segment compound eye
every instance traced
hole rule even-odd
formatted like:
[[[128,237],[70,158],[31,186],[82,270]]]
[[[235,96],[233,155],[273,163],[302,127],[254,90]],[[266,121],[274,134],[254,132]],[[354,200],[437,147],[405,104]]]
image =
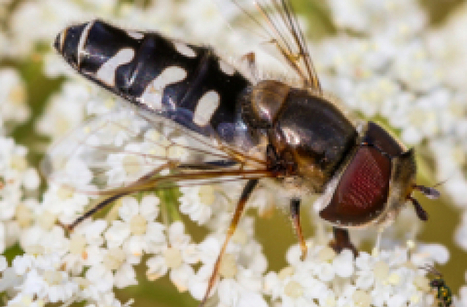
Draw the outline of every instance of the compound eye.
[[[365,146],[361,146],[358,150],[341,177],[330,203],[320,213],[320,217],[335,224],[346,226],[358,226],[369,222],[377,218],[383,211],[387,200],[391,173],[391,160],[373,147]]]

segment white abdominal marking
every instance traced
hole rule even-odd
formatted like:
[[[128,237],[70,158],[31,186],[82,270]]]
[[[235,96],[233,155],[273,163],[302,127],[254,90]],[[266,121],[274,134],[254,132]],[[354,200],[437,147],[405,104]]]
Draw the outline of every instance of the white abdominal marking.
[[[235,72],[235,68],[221,59],[219,59],[219,66],[221,70],[221,71],[230,76],[232,76]]]
[[[194,123],[200,126],[206,126],[209,122],[212,116],[219,106],[220,104],[220,96],[216,91],[212,90],[205,93],[199,100],[194,113],[193,120]]]
[[[96,74],[96,78],[105,84],[109,86],[115,86],[115,76],[117,68],[124,64],[128,63],[134,58],[135,52],[132,48],[125,48],[120,50],[111,58],[100,67]]]
[[[159,76],[149,83],[144,92],[141,96],[140,101],[152,109],[158,110],[162,109],[162,94],[164,90],[168,85],[176,83],[181,81],[185,79],[187,75],[186,70],[180,67],[176,66],[172,66],[164,69]]]
[[[59,38],[60,44],[60,52],[63,52],[63,50],[66,34],[68,29],[65,29],[62,33],[58,34],[60,35],[60,40]]]
[[[83,57],[85,54],[84,47],[86,43],[89,33],[94,24],[94,21],[92,21],[88,23],[81,34],[79,42],[77,48],[77,67],[79,68]]]
[[[128,36],[138,40],[143,38],[144,36],[144,34],[136,31],[126,31]]]
[[[174,41],[173,43],[176,50],[181,54],[187,57],[194,58],[192,57],[196,57],[196,52],[191,48],[187,45],[181,42]]]

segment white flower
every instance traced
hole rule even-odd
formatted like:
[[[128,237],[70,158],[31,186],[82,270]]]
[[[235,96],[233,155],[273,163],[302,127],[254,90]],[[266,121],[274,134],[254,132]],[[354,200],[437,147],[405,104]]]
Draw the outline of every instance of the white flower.
[[[356,281],[356,287],[363,290],[368,290],[374,283],[376,279],[384,280],[387,276],[389,271],[389,266],[383,261],[375,261],[375,259],[368,254],[361,251],[355,262],[357,267],[360,270],[357,273],[358,277]]]
[[[459,297],[456,298],[455,296],[454,300],[454,306],[467,306],[467,286],[462,286],[459,291]]]
[[[259,288],[261,287],[260,280],[256,278],[252,278],[252,276],[248,276],[250,272],[246,272],[247,276],[242,276],[242,272],[238,276],[239,280],[231,279],[226,279],[221,282],[218,287],[218,293],[219,299],[221,306],[235,306],[244,307],[253,306],[264,307],[268,306],[267,302],[259,292]]]
[[[336,273],[336,275],[343,278],[347,278],[353,275],[354,271],[353,257],[353,253],[350,249],[345,249],[338,255],[334,258],[332,264]]]
[[[264,188],[258,187],[253,192],[250,199],[248,200],[248,204],[249,208],[257,208],[258,212],[257,214],[262,218],[266,218],[270,217],[274,214],[275,210],[278,205],[277,195],[273,195],[268,188]],[[238,195],[236,195],[236,199],[238,199]]]
[[[267,262],[262,252],[262,247],[249,236],[253,236],[253,219],[246,217],[239,223],[236,233],[228,245],[219,267],[219,274],[220,280],[211,291],[210,296],[217,292],[220,302],[226,306],[232,306],[249,298],[261,304],[265,303],[263,298],[259,295],[262,288],[262,276],[267,266]],[[200,259],[203,264],[197,272],[189,282],[189,291],[194,298],[200,300],[204,295],[215,263],[219,255],[221,246],[226,234],[220,233],[215,236],[209,236],[202,242],[198,246],[200,253]]]
[[[114,293],[110,291],[103,293],[101,293],[98,297],[94,298],[91,298],[91,302],[93,302],[93,303],[86,306],[91,307],[106,306],[121,307],[128,307],[132,305],[133,301],[132,299],[127,302],[122,304],[117,298],[116,298]]]
[[[52,79],[62,76],[66,76],[68,78],[72,78],[72,79],[76,77],[76,72],[72,68],[67,66],[68,65],[63,65],[63,59],[55,53],[46,53],[44,56],[44,63],[43,67],[44,75]]]
[[[108,19],[113,18],[113,22],[125,28],[135,30],[156,29],[173,37],[187,37],[182,35],[185,30],[180,24],[178,15],[180,3],[169,0],[160,0],[156,1],[153,1],[143,6],[130,3],[118,3],[117,16],[115,16],[115,8],[111,13]]]
[[[382,32],[391,30],[394,36],[409,35],[418,32],[426,23],[427,18],[417,2],[411,1],[396,0],[383,2],[375,0],[352,0],[348,1],[330,0],[329,4],[336,24],[339,28],[350,29],[358,32],[380,34]]]
[[[0,70],[0,118],[5,122],[23,123],[29,118],[30,114],[29,106],[26,104],[27,100],[27,94],[25,85],[18,72],[12,68],[4,68]]]
[[[61,226],[55,225],[56,217],[46,212],[37,219],[43,224],[36,224],[22,231],[20,239],[20,244],[23,249],[27,250],[32,248],[34,251],[39,246],[46,253],[56,253],[61,256],[68,252],[69,243],[67,238],[65,238],[65,231]]]
[[[136,279],[136,273],[130,260],[126,252],[119,247],[112,247],[114,248],[109,248],[103,252],[102,262],[92,265],[86,273],[86,278],[95,285],[89,288],[90,293],[88,295],[96,296],[101,292],[106,292],[112,289],[113,286],[120,288],[124,288],[138,283]]]
[[[450,257],[450,253],[448,249],[443,245],[435,243],[431,244],[423,243],[419,243],[417,246],[415,255],[421,255],[423,256],[417,259],[412,257],[411,261],[418,264],[422,266],[428,262],[432,263],[433,262],[443,265],[447,263]],[[422,261],[424,262],[417,262]]]
[[[27,148],[23,146],[15,144],[13,139],[0,136],[0,177],[2,184],[0,191],[1,198],[0,199],[0,220],[6,220],[11,218],[23,194],[22,188],[28,176],[30,176],[27,159],[26,160]]]
[[[180,190],[182,195],[179,199],[180,205],[179,210],[190,217],[190,219],[196,222],[200,225],[204,224],[210,219],[212,212],[212,207],[216,201],[219,201],[219,196],[214,186],[210,185],[201,185],[203,186],[187,187],[181,187]]]
[[[424,300],[424,295],[430,293],[430,289],[427,278],[420,275],[417,264],[411,263],[407,257],[407,250],[398,248],[394,251],[384,250],[376,256],[372,256],[362,251],[355,261],[351,250],[346,250],[337,256],[329,247],[317,246],[310,248],[308,256],[304,261],[297,261],[295,255],[299,255],[299,249],[294,245],[288,253],[288,260],[291,265],[285,268],[278,273],[268,273],[265,278],[265,294],[269,295],[273,301],[281,301],[284,306],[314,306],[318,301],[320,305],[329,306],[385,306],[384,304],[416,304]],[[419,254],[415,253],[419,258]]]
[[[165,275],[170,270],[169,276],[171,280],[180,292],[186,291],[190,279],[194,274],[194,270],[191,265],[196,264],[199,260],[198,251],[195,244],[190,243],[191,239],[188,235],[184,234],[184,225],[180,222],[175,222],[168,228],[168,241],[165,246],[162,247],[160,254],[150,258],[146,263],[148,267],[146,274],[149,280],[155,280]]]
[[[44,112],[36,123],[36,128],[40,133],[48,136],[55,140],[62,136],[84,120],[86,101],[92,98],[92,89],[89,85],[82,82],[70,81],[64,83],[60,91],[51,97]]]
[[[14,268],[10,267],[8,267],[2,272],[2,276],[0,279],[0,291],[4,292],[9,291],[11,295],[12,292],[16,292],[15,289],[22,284],[23,280],[22,276],[16,273]]]
[[[0,256],[0,272],[6,271],[5,270],[8,266],[7,260],[6,260],[5,256],[1,255]]]
[[[64,256],[63,261],[66,269],[70,271],[75,275],[79,275],[85,266],[90,266],[101,262],[104,256],[105,251],[102,247],[104,240],[102,234],[107,226],[107,222],[102,220],[98,220],[94,221],[84,221],[76,227],[70,235],[69,242],[69,249],[68,254]]]
[[[437,90],[429,93],[421,98],[412,100],[410,110],[403,106],[394,112],[396,116],[391,121],[392,125],[403,130],[401,137],[408,144],[419,144],[424,138],[431,138],[439,133],[440,125],[440,115],[447,101],[450,100],[449,92],[442,90]]]
[[[106,175],[108,178],[108,185],[114,187],[131,184],[133,182],[137,180],[147,173],[145,171],[146,164],[143,149],[140,144],[128,144],[122,153],[108,154],[107,164],[108,164]]]
[[[88,295],[92,297],[98,296],[98,293],[104,293],[112,289],[114,281],[113,275],[111,271],[105,265],[101,264],[97,264],[92,266],[87,270],[85,275],[86,279],[90,282],[92,286],[89,286],[88,289],[90,292]]]
[[[16,274],[22,277],[21,284],[15,287],[18,292],[17,297],[34,297],[34,300],[54,303],[68,301],[78,290],[78,285],[73,282],[69,275],[65,272],[60,270],[60,258],[58,254],[54,253],[43,253],[36,248],[37,255],[33,255],[27,254],[21,257],[19,256],[14,259],[13,266]]]
[[[85,16],[82,8],[73,1],[62,1],[47,0],[39,2],[29,1],[22,2],[19,7],[15,10],[9,19],[9,27],[11,31],[11,46],[9,52],[9,56],[13,56],[17,58],[24,57],[31,53],[34,49],[36,43],[41,42],[46,42],[50,44],[53,34],[58,32],[71,20],[76,20]],[[35,31],[31,31],[31,27],[35,27]],[[37,28],[38,23],[43,25]]]
[[[464,196],[463,198],[464,192],[467,188],[467,180],[464,173],[461,168],[467,163],[465,156],[465,150],[462,145],[458,141],[453,135],[435,139],[430,142],[430,149],[434,154],[436,161],[437,179],[441,181],[446,181],[443,185],[444,190],[448,192],[453,199],[454,203],[462,208],[467,208],[467,201]]]
[[[82,215],[86,207],[89,203],[89,197],[85,194],[74,191],[72,189],[62,186],[50,184],[48,190],[44,193],[42,205],[43,209],[59,217],[60,222],[65,225],[69,225],[77,218]]]
[[[208,38],[209,41],[216,42],[215,38],[222,39],[226,37],[223,33],[225,33],[226,23],[216,6],[212,1],[204,0],[198,1],[188,1],[181,3],[178,9],[180,18],[187,25],[186,29],[187,33],[199,39],[204,39]],[[228,12],[225,6],[232,6],[232,4],[227,2],[222,3],[224,12]],[[210,26],[206,27],[203,20],[210,20]]]
[[[400,86],[395,81],[385,76],[380,76],[376,75],[368,80],[360,80],[353,89],[353,94],[348,102],[358,110],[359,110],[368,118],[374,117],[379,114],[384,114],[385,110],[391,108],[396,103],[395,99],[399,94],[401,90]]]
[[[441,75],[440,73],[441,69],[436,62],[431,60],[426,52],[426,45],[422,42],[418,40],[410,41],[410,43],[401,50],[400,49],[391,70],[394,74],[396,78],[415,91],[429,91],[439,84]]]
[[[275,301],[281,301],[284,306],[317,306],[314,301],[317,300],[323,301],[329,297],[329,293],[326,284],[313,276],[309,270],[297,270],[298,267],[286,267],[278,273],[268,273],[266,276],[266,281],[271,289],[266,292],[268,294],[272,294],[272,299]]]
[[[134,197],[124,197],[121,201],[122,205],[119,209],[119,216],[121,220],[113,221],[111,226],[105,233],[106,244],[110,248],[115,248],[119,247],[123,248],[130,263],[139,263],[143,253],[153,253],[158,252],[165,241],[164,230],[164,225],[154,221],[157,217],[159,213],[159,199],[153,195],[145,195],[139,204]]]
[[[4,251],[6,246],[5,233],[5,227],[4,223],[0,223],[0,250],[3,251]]]
[[[460,246],[462,249],[467,250],[467,211],[464,211],[463,215],[462,216],[461,223],[456,230],[455,235],[455,240],[458,246]]]
[[[226,306],[236,306],[239,301],[247,307],[249,303],[254,302],[260,306],[265,306],[266,302],[260,293],[262,284],[261,281],[261,275],[250,270],[237,265],[235,255],[227,252],[224,256],[222,260],[219,272],[221,279],[211,291],[210,296],[217,290],[217,294],[221,303]],[[192,296],[196,299],[200,300],[204,296],[213,267],[213,263],[209,263],[203,265],[189,283],[189,289]],[[202,243],[208,243],[210,241],[205,241]],[[210,243],[214,243],[212,240]]]
[[[443,75],[443,82],[447,82],[451,86],[458,89],[465,89],[465,85],[462,81],[462,77],[465,76],[466,59],[465,55],[467,51],[467,34],[462,30],[467,24],[467,6],[464,2],[454,11],[450,14],[445,22],[438,27],[432,28],[427,31],[427,44],[426,48],[435,58],[438,63],[442,63],[444,69],[447,73]]]

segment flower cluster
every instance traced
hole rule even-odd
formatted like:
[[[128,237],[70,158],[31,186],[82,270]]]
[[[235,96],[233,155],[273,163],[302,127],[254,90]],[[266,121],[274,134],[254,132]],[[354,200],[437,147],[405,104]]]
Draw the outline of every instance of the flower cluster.
[[[429,291],[429,280],[414,265],[413,259],[409,259],[407,249],[397,249],[393,251],[385,251],[378,255],[370,255],[362,251],[354,261],[351,250],[345,250],[338,255],[330,248],[321,246],[312,249],[311,254],[304,262],[298,261],[299,252],[298,248],[290,249],[288,255],[289,266],[283,269],[279,273],[273,272],[266,274],[265,288],[273,301],[282,301],[283,306],[428,306],[432,297],[425,296],[424,292]]]
[[[191,37],[194,42],[213,44],[237,56],[248,53],[251,42],[241,43],[235,33],[226,28],[226,21],[234,23],[243,18],[231,1],[223,1],[220,15],[212,0],[162,0],[141,2],[76,0],[28,0],[0,2],[0,61],[13,65],[0,67],[0,250],[7,256],[0,256],[0,293],[8,306],[43,306],[49,304],[67,305],[82,301],[87,306],[129,306],[133,301],[120,302],[114,291],[138,284],[138,271],[145,270],[146,279],[153,281],[167,276],[179,292],[187,292],[197,300],[202,300],[224,240],[234,207],[242,190],[242,183],[230,182],[140,193],[120,198],[110,209],[80,223],[70,232],[65,227],[102,199],[70,189],[68,185],[90,191],[105,187],[118,188],[157,168],[163,176],[169,172],[162,160],[176,159],[189,163],[192,158],[186,150],[189,140],[178,126],[156,129],[158,121],[149,123],[123,107],[126,103],[76,75],[50,47],[57,33],[70,24],[98,17],[125,27],[158,30],[181,39]],[[437,180],[447,180],[442,186],[464,215],[456,234],[456,243],[467,251],[467,203],[463,194],[467,187],[466,171],[467,165],[467,91],[464,85],[467,48],[467,5],[462,6],[439,27],[433,28],[425,10],[414,0],[328,0],[328,7],[336,32],[310,46],[323,88],[332,91],[343,108],[367,120],[380,120],[408,145],[416,147],[422,158],[420,174],[430,172],[429,161],[434,161]],[[443,245],[406,242],[415,239],[420,227],[411,211],[403,210],[396,225],[384,233],[381,245],[370,254],[362,250],[356,259],[348,249],[337,255],[327,244],[330,234],[311,209],[302,218],[312,217],[318,228],[316,236],[307,240],[309,250],[307,258],[300,261],[300,249],[296,244],[286,252],[287,265],[276,272],[268,270],[268,258],[255,228],[256,218],[270,216],[285,200],[265,182],[253,194],[249,202],[252,213],[242,218],[221,262],[217,280],[209,302],[221,306],[307,306],[416,307],[433,306],[438,303],[429,282],[430,274],[422,266],[447,263],[450,254]],[[30,119],[37,133],[56,141],[88,118],[86,129],[74,130],[61,145],[49,150],[44,167],[63,167],[62,178],[48,178],[51,184],[40,194],[40,176],[28,160],[28,152],[39,153],[45,146],[38,142],[20,146],[11,135]],[[42,67],[41,80],[65,80],[45,95],[41,112],[26,104],[33,94],[29,89],[35,86],[21,66],[25,63]],[[358,242],[373,241],[376,231],[351,233]],[[467,286],[463,286],[454,302],[460,306],[467,305]],[[204,229],[203,236],[190,236],[187,225]],[[75,157],[62,166],[63,155]],[[87,138],[89,130],[95,132],[92,139]],[[188,144],[202,148],[203,144]]]
[[[417,2],[395,1],[377,3],[373,1],[337,1],[330,1],[331,11],[340,31],[333,37],[324,40],[316,50],[322,52],[318,64],[322,65],[323,75],[327,77],[325,83],[347,106],[368,118],[382,119],[399,134],[405,144],[430,152],[429,159],[433,159],[435,163],[436,178],[456,206],[467,215],[467,202],[463,194],[467,187],[466,169],[467,165],[466,153],[467,149],[467,91],[459,76],[466,74],[465,56],[467,37],[461,29],[467,25],[467,6],[462,6],[441,25],[435,28],[427,28],[430,21]],[[456,243],[463,249],[467,251],[467,219],[463,218],[455,236]],[[348,35],[349,32],[358,32],[357,36]]]
[[[22,234],[22,230],[29,228],[34,218],[34,213],[39,203],[34,194],[39,187],[40,181],[37,171],[28,165],[27,156],[27,148],[23,146],[15,144],[13,139],[0,135],[0,251],[3,253],[5,249],[14,245]]]

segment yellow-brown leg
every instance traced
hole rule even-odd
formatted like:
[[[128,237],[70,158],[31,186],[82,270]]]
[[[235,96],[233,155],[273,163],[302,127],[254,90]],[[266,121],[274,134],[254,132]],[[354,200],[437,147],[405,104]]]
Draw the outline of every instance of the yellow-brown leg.
[[[68,231],[72,231],[75,227],[83,221],[104,208],[118,199],[126,195],[130,194],[129,192],[127,193],[122,193],[111,196],[107,198],[100,202],[92,208],[76,219],[72,224],[65,226],[66,227]]]
[[[217,259],[215,263],[214,268],[209,280],[207,289],[204,296],[199,305],[199,307],[202,307],[205,303],[215,283],[219,270],[221,262],[227,246],[236,229],[236,228],[244,210],[247,201],[258,182],[257,178],[248,181],[243,190],[240,198],[237,204],[233,217],[231,221],[223,244]]]
[[[307,253],[307,247],[303,234],[301,227],[300,218],[300,204],[301,200],[299,199],[291,199],[290,206],[290,213],[294,229],[299,242],[302,254],[301,255],[301,261],[305,260]]]
[[[77,218],[72,224],[65,226],[68,231],[72,231],[77,225],[94,214],[103,209],[108,205],[112,203],[118,199],[122,197],[130,194],[134,192],[130,188],[128,191],[115,194],[105,199],[83,214],[83,215]],[[143,183],[147,181],[156,174],[160,173],[161,171],[170,167],[169,162],[155,169],[143,176],[137,181],[132,185],[128,186],[128,188],[132,186],[138,186],[138,184]],[[138,190],[141,192],[144,190]]]

